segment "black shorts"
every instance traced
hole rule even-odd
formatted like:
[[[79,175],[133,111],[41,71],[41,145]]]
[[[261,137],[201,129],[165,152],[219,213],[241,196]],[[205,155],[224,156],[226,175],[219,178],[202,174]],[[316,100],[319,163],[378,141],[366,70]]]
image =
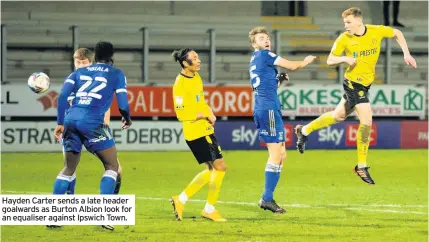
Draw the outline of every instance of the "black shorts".
[[[201,164],[207,162],[213,162],[217,159],[219,159],[223,158],[220,145],[219,145],[217,140],[213,133],[210,135],[206,136],[190,141],[186,141],[186,142],[194,155],[199,164]]]
[[[343,82],[343,86],[345,93],[342,97],[347,101],[351,108],[352,108],[356,105],[362,103],[369,103],[368,94],[368,93],[370,86],[367,87],[355,82],[350,81],[346,79]]]

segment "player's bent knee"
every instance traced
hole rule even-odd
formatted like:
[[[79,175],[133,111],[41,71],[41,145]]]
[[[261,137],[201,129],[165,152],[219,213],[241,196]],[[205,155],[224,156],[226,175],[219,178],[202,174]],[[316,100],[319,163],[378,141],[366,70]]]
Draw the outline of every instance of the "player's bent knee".
[[[284,147],[282,144],[283,143],[269,143],[271,144],[267,144],[269,152],[269,158],[268,163],[279,164],[282,162],[282,155]]]
[[[66,176],[71,176],[75,173],[76,169],[71,167],[66,167],[68,166],[64,167],[62,171],[61,170],[61,174],[65,175]]]
[[[218,159],[213,162],[213,168],[218,171],[226,172],[227,166],[226,168],[226,164],[223,159]]]
[[[344,121],[347,117],[345,111],[344,113],[342,112],[332,112],[332,115],[334,119],[338,122],[340,122]]]

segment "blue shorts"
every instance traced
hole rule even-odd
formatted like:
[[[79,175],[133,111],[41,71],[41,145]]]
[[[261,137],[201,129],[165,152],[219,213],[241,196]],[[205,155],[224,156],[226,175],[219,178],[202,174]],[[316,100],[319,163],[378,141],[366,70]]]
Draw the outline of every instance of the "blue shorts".
[[[259,140],[265,143],[278,143],[285,142],[285,137],[284,126],[282,118],[281,110],[254,110],[254,121],[259,132]]]
[[[62,143],[64,148],[64,152],[81,152],[83,144],[89,152],[93,153],[107,149],[113,147],[115,144],[113,137],[111,133],[110,128],[103,126],[103,123],[90,123],[83,121],[70,120],[66,120],[64,124],[64,130]]]

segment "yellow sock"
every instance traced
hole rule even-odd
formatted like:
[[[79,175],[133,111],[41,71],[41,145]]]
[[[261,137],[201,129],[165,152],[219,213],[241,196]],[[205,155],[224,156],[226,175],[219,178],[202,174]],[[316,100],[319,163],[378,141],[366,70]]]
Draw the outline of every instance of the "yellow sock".
[[[360,124],[359,127],[357,134],[357,147],[358,163],[358,167],[362,167],[366,166],[367,155],[370,141],[369,137],[370,137],[371,126]]]
[[[226,172],[213,170],[210,178],[209,185],[209,189],[208,194],[207,203],[214,206],[216,204],[219,194],[220,190],[223,180],[225,173]]]
[[[210,179],[211,171],[207,169],[203,171],[196,175],[189,185],[185,188],[184,193],[186,194],[187,198],[189,198],[199,191],[202,187],[208,183]]]
[[[323,114],[316,119],[311,122],[303,127],[302,132],[303,134],[307,136],[308,135],[312,132],[319,129],[329,126],[336,123],[337,122],[332,115],[332,113],[330,112]]]

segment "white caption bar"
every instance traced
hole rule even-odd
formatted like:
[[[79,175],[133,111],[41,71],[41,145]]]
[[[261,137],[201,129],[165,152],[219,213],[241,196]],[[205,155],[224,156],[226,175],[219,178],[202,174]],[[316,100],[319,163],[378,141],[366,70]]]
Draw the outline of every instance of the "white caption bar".
[[[0,225],[135,225],[135,195],[0,195],[1,207]]]

